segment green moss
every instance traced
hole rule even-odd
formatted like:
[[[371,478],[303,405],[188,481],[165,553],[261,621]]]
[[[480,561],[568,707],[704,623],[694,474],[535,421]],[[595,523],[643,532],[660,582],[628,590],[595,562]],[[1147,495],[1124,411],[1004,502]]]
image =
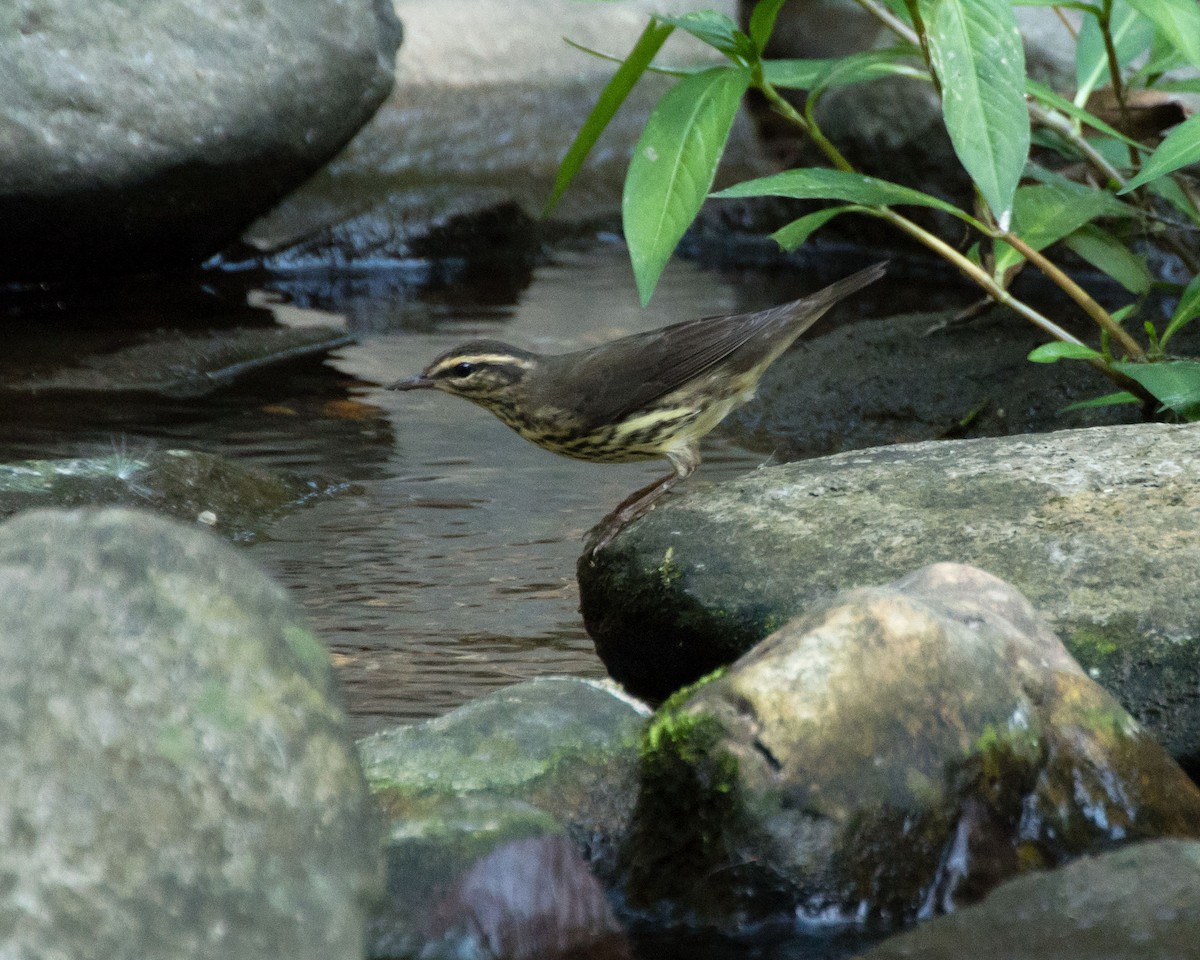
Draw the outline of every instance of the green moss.
[[[329,661],[326,649],[310,631],[295,624],[285,626],[281,632],[289,648],[306,670],[320,675],[329,669]]]
[[[1085,668],[1095,668],[1104,669],[1110,666],[1121,648],[1111,631],[1094,624],[1084,624],[1076,627],[1070,632],[1065,641],[1067,647]]]
[[[689,708],[688,701],[696,686],[712,681],[712,676],[673,696],[655,715],[641,743],[641,789],[621,858],[628,880],[628,894],[633,905],[647,907],[665,902],[698,908],[702,914],[734,908],[732,904],[716,905],[712,900],[732,896],[737,884],[711,884],[705,878],[739,868],[734,838],[742,827],[743,804],[738,787],[739,771],[738,759],[722,746],[726,731],[717,717]]]
[[[660,706],[647,728],[643,740],[643,748],[649,740],[657,723],[668,720],[670,715],[677,713],[684,703],[697,691],[705,685],[720,678],[727,670],[728,666],[721,666],[698,679],[692,683],[677,690]]]
[[[199,715],[208,719],[217,727],[226,731],[240,730],[245,724],[245,715],[224,684],[215,680],[207,680],[203,685],[201,692],[196,702],[196,710]]]

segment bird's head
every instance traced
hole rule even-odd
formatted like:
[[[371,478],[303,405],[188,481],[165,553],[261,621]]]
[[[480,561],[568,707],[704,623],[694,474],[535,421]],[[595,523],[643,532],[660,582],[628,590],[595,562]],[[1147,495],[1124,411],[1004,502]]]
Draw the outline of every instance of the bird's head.
[[[389,390],[435,389],[466,398],[489,409],[508,406],[520,392],[524,379],[536,364],[537,355],[497,341],[478,340],[465,343],[445,352],[428,364],[420,375],[399,380],[387,386]]]

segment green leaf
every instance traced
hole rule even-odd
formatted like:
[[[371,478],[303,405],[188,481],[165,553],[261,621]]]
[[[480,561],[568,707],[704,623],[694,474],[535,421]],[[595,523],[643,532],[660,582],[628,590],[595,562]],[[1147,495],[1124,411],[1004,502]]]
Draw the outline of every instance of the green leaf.
[[[1101,407],[1121,404],[1142,403],[1141,399],[1128,391],[1119,391],[1113,393],[1073,403],[1063,408],[1061,412],[1065,412],[1074,410]]]
[[[1113,363],[1112,367],[1140,384],[1165,407],[1189,421],[1200,419],[1200,362],[1193,360],[1172,360],[1153,363],[1136,363],[1124,361]]]
[[[790,197],[796,199],[816,199],[835,200],[871,206],[890,205],[914,205],[938,209],[969,222],[974,222],[968,214],[948,202],[916,190],[865,175],[826,168],[800,168],[741,183],[712,195],[719,198],[740,198],[770,196]]]
[[[1040,250],[1074,232],[1097,217],[1114,214],[1114,204],[1121,203],[1104,191],[1072,183],[1064,179],[1060,182],[1023,186],[1016,193],[1014,209],[1014,232],[1035,250]],[[998,242],[996,246],[995,267],[998,276],[1024,259],[1020,254],[1007,244]],[[1121,205],[1118,209],[1123,213],[1125,208]]]
[[[1040,82],[1027,77],[1025,84],[1028,93],[1042,103],[1064,113],[1083,124],[1119,140],[1141,151],[1148,150],[1145,145],[1123,134],[1090,112],[1058,94]]]
[[[799,59],[767,60],[762,63],[764,79],[771,85],[778,88],[805,90],[811,89],[828,70],[839,62],[840,58],[828,59]]]
[[[1103,36],[1097,16],[1085,16],[1076,45],[1076,105],[1082,106],[1095,88],[1110,82],[1107,53]],[[1149,48],[1154,36],[1153,24],[1122,0],[1113,0],[1110,18],[1110,29],[1119,64],[1124,65]]]
[[[1200,93],[1200,78],[1193,77],[1191,78],[1172,78],[1160,81],[1154,85],[1154,89],[1164,92],[1177,92]]]
[[[917,51],[910,49],[892,49],[864,51],[827,61],[827,68],[815,78],[810,86],[814,94],[829,88],[852,85],[899,74],[928,77],[928,71],[914,69],[913,62]]]
[[[687,77],[666,93],[652,112],[634,150],[624,187],[622,208],[625,235],[642,304],[647,303],[667,262],[687,227],[692,223],[712,185],[716,169],[742,97],[751,81],[749,69],[719,66]]]
[[[1146,186],[1147,190],[1163,199],[1198,226],[1200,226],[1200,213],[1189,196],[1173,178],[1163,178],[1149,182]]]
[[[819,210],[798,219],[771,234],[771,238],[775,240],[784,251],[794,250],[803,244],[811,234],[842,213],[859,209],[856,205],[843,205]]]
[[[771,36],[777,15],[785,0],[760,0],[755,5],[749,21],[749,35],[756,49],[761,53]]]
[[[782,89],[814,90],[871,81],[891,75],[901,75],[928,79],[928,72],[917,63],[917,53],[912,49],[905,46],[879,51],[867,51],[840,58],[767,60],[763,62],[764,79],[772,86]]]
[[[1182,167],[1200,160],[1200,114],[1196,114],[1174,127],[1145,163],[1140,173],[1128,182],[1119,193],[1125,193],[1155,179]]]
[[[1167,327],[1163,333],[1159,345],[1164,347],[1167,342],[1177,331],[1200,315],[1200,275],[1196,275],[1185,289]]]
[[[1065,244],[1079,256],[1117,281],[1131,293],[1142,294],[1148,290],[1152,279],[1150,272],[1144,260],[1130,250],[1128,246],[1101,228],[1088,224],[1064,238]]]
[[[667,38],[673,31],[673,27],[657,23],[652,20],[643,31],[631,52],[602,91],[596,104],[585,120],[559,166],[551,194],[543,211],[543,216],[548,215],[558,203],[565,191],[579,171],[592,148]]]
[[[1095,350],[1085,345],[1059,341],[1055,341],[1040,346],[1032,350],[1028,356],[1028,360],[1039,363],[1052,363],[1062,359],[1102,359],[1102,355]]]
[[[1013,197],[1027,157],[1030,143],[1030,123],[1024,96],[1025,67],[1022,42],[1008,0],[921,0],[931,57],[942,87],[943,115],[954,149],[1002,228],[1006,228],[1012,216]]]
[[[734,21],[724,14],[709,10],[693,12],[675,16],[657,15],[656,19],[684,30],[729,57],[738,61],[750,61],[757,55],[749,37],[739,29]]]
[[[1195,0],[1126,0],[1128,4],[1156,25],[1161,34],[1194,66],[1200,67],[1200,7]]]

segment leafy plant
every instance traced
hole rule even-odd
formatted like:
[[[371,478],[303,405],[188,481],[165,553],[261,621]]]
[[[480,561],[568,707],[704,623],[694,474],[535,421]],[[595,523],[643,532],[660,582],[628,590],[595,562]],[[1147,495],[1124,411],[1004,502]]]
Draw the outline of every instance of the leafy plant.
[[[1193,0],[1073,0],[1057,5],[1077,12],[1076,89],[1069,97],[1028,78],[1013,6],[1053,4],[1038,0],[854,0],[895,34],[894,46],[830,59],[768,61],[763,54],[784,0],[759,0],[745,29],[713,10],[653,18],[604,91],[563,160],[548,208],[558,201],[604,128],[674,30],[684,30],[723,54],[728,64],[695,71],[672,71],[679,81],[659,100],[635,148],[623,191],[624,230],[642,303],[649,301],[664,266],[709,194],[741,97],[753,88],[820,149],[830,166],[793,169],[733,186],[711,196],[726,198],[775,196],[835,202],[794,221],[772,235],[784,250],[795,249],[833,218],[851,213],[881,219],[949,261],[993,299],[1038,326],[1056,342],[1031,354],[1033,360],[1078,359],[1099,368],[1122,389],[1090,403],[1153,401],[1182,418],[1200,419],[1200,361],[1169,358],[1165,348],[1179,329],[1200,315],[1200,285],[1193,279],[1161,334],[1147,322],[1145,347],[1121,323],[1151,288],[1151,273],[1129,238],[1163,246],[1195,275],[1200,269],[1200,252],[1191,240],[1200,224],[1200,208],[1180,168],[1200,160],[1200,116],[1188,118],[1152,150],[1090,109],[1091,99],[1102,87],[1116,104],[1116,116],[1126,120],[1136,97],[1154,91],[1200,90],[1200,6]],[[860,173],[828,138],[818,122],[818,103],[830,89],[892,76],[915,77],[930,83],[940,95],[946,131],[977,195],[970,211],[918,190]],[[1011,278],[1027,264],[1041,270],[1100,327],[1100,349],[1092,349],[1010,291]],[[1130,306],[1110,314],[1043,252],[1059,242],[1118,281],[1133,297]],[[976,241],[966,252],[899,212],[913,206],[937,209],[966,224]],[[1036,138],[1090,170],[1080,183],[1032,162],[1029,148]],[[782,90],[804,91],[803,106],[793,106]]]

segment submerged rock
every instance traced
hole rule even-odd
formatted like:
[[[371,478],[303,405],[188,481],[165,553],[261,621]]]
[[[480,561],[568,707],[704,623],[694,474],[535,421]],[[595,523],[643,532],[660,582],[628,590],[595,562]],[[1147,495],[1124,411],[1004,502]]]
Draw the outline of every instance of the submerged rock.
[[[284,510],[345,487],[236,462],[216,454],[168,449],[140,454],[116,453],[110,456],[56,460],[25,461],[0,465],[0,518],[35,507],[128,506],[148,508],[186,522],[198,523],[214,529],[230,539],[243,541],[252,539]]]
[[[841,589],[893,579],[927,563],[949,560],[970,562],[1004,577],[1029,597],[1074,656],[1180,759],[1194,763],[1200,755],[1200,595],[1185,586],[1200,580],[1200,476],[1194,467],[1200,447],[1200,426],[1137,425],[1090,428],[1047,435],[925,443],[865,450],[759,470],[731,483],[676,498],[627,529],[590,566],[585,557],[578,569],[584,620],[611,675],[640,696],[663,696],[739,656],[784,622]]]
[[[1189,841],[1163,840],[1143,843],[1093,857],[1086,857],[1060,869],[1016,879],[996,889],[983,903],[950,916],[941,917],[891,939],[863,956],[861,960],[962,960],[1126,960],[1185,960],[1195,955],[1200,934],[1200,844]]]
[[[353,338],[336,329],[324,326],[296,327],[277,326],[197,333],[165,329],[138,343],[80,358],[51,371],[7,378],[3,389],[20,393],[147,393],[175,397],[205,396],[264,369],[316,357],[352,342]]]
[[[146,513],[107,511],[31,511],[0,525],[0,762],[5,781],[0,797],[0,924],[7,957],[87,957],[260,958],[271,955],[324,960],[361,958],[367,898],[379,883],[377,827],[326,652],[284,591],[226,543]]]
[[[734,932],[750,921],[799,915],[815,922],[895,926],[974,902],[1003,879],[1125,841],[1162,836],[1200,837],[1200,792],[1144,729],[1081,670],[1023,597],[1008,585],[975,568],[940,563],[889,586],[851,591],[788,624],[719,675],[673,698],[659,711],[645,735],[639,800],[622,851],[626,895],[634,907]]]
[[[479,943],[524,944],[513,956],[555,956],[554,950],[587,945],[599,956],[620,956],[623,940],[612,940],[617,927],[582,859],[567,854],[566,837],[591,860],[608,860],[614,838],[626,825],[634,802],[638,744],[649,710],[606,683],[569,678],[541,678],[500,690],[434,720],[379,732],[358,744],[370,787],[388,819],[388,901],[375,912],[370,931],[371,956],[510,956],[506,953],[476,953]]]
[[[29,0],[0,10],[0,130],[4,130],[0,185],[0,221],[18,226],[0,236],[0,270],[6,278],[43,279],[57,275],[136,270],[201,260],[235,239],[243,228],[331,158],[363,124],[393,87],[393,59],[402,34],[390,3],[325,0],[156,0],[134,4],[108,0],[81,5],[63,0]]]
[[[630,960],[629,945],[601,887],[569,840],[561,836],[540,836],[513,841],[496,848],[465,872],[436,907],[430,933],[437,947],[423,949],[421,957],[444,956],[458,958],[464,955],[517,960]]]

